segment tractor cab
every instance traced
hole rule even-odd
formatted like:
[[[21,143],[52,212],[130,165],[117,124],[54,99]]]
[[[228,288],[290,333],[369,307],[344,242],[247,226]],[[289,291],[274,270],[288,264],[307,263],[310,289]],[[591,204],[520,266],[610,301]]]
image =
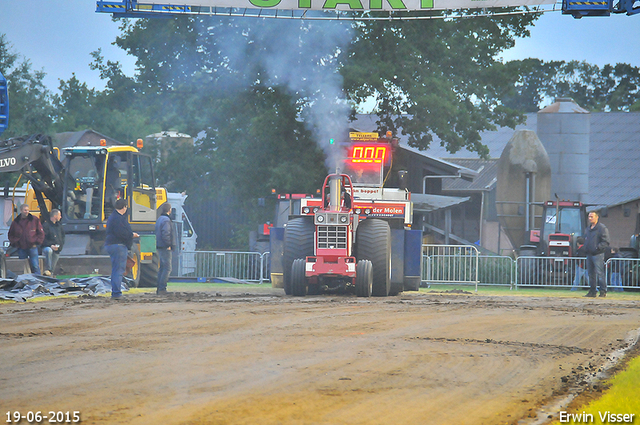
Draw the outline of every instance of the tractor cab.
[[[543,211],[544,223],[538,237],[540,250],[538,255],[556,257],[569,257],[574,256],[577,249],[576,242],[577,237],[581,236],[586,226],[586,205],[580,202],[574,201],[558,201],[545,201]]]
[[[314,216],[315,231],[316,239],[313,262],[325,262],[334,263],[352,255],[353,235],[354,226],[358,226],[354,220],[354,215],[351,208],[352,203],[351,198],[353,187],[349,176],[344,174],[332,174],[326,177],[323,187],[322,197],[324,204],[323,208],[317,211]],[[355,268],[355,258],[349,261],[353,262]]]
[[[353,185],[350,177],[345,174],[339,175],[333,174],[326,177],[322,190],[323,208],[326,211],[334,211],[347,212],[351,209],[353,202]]]

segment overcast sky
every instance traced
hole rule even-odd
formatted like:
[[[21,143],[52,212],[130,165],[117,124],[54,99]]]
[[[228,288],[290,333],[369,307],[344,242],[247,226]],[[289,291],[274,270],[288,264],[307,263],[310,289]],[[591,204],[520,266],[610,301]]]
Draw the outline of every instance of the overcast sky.
[[[131,75],[134,71],[134,60],[112,44],[119,32],[117,23],[113,22],[109,14],[95,13],[95,0],[0,0],[0,33],[4,33],[16,52],[29,59],[34,69],[46,71],[45,84],[52,90],[57,91],[60,79],[68,80],[74,72],[79,79],[92,87],[103,89],[105,84],[99,79],[97,71],[89,70],[90,52],[101,48],[106,59],[121,61],[125,73]],[[548,12],[543,15],[532,29],[530,38],[519,40],[514,48],[504,54],[504,60],[520,59],[534,57],[546,60],[583,60],[599,66],[621,62],[640,67],[640,15],[630,16],[622,15],[576,19],[558,12]]]

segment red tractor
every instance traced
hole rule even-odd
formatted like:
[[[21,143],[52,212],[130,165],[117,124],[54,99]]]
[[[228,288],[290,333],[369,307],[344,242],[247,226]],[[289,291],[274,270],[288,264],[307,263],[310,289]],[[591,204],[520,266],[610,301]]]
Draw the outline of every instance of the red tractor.
[[[355,255],[354,246],[359,218],[354,213],[352,207],[352,199],[353,187],[349,176],[333,174],[326,177],[322,195],[325,205],[314,213],[314,238],[315,254],[296,259],[292,263],[290,282],[292,295],[303,296],[309,291],[317,294],[321,289],[344,290],[355,289],[356,295],[366,297],[371,296],[373,288],[373,266],[371,260],[363,258],[357,261]],[[386,226],[385,233],[380,241],[384,249],[390,237],[390,229]],[[386,288],[388,281],[387,277],[391,268],[382,266],[384,275],[381,282]],[[389,252],[385,249],[383,262],[390,264]]]
[[[421,278],[422,255],[421,251],[422,231],[411,230],[412,208],[410,193],[405,189],[383,187],[383,177],[385,158],[390,151],[391,140],[387,138],[363,141],[360,132],[358,138],[350,146],[350,154],[345,160],[345,174],[329,174],[323,185],[321,198],[301,198],[300,214],[290,217],[284,231],[281,266],[284,276],[285,293],[300,296],[332,292],[354,292],[361,297],[394,295],[405,290],[418,290]],[[272,252],[272,271],[277,258]]]
[[[552,281],[569,285],[572,283],[574,269],[569,263],[569,258],[574,257],[577,250],[577,237],[581,236],[586,226],[587,205],[576,201],[546,201],[543,205],[542,217],[544,221],[542,228],[529,230],[526,237],[528,243],[520,247],[519,255],[526,257],[550,257],[550,260],[528,259],[521,261],[520,272],[520,280],[526,283],[535,283]]]

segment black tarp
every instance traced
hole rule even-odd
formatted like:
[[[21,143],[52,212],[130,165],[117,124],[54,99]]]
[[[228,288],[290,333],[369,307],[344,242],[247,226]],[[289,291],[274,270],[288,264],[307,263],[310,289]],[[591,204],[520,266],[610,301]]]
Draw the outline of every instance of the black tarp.
[[[111,287],[110,278],[105,276],[100,276],[81,278],[58,279],[34,274],[19,275],[14,278],[0,279],[0,299],[23,302],[29,299],[46,296],[73,295],[79,296],[84,295],[94,296],[111,292]],[[127,278],[123,278],[122,287],[122,291],[128,291]]]

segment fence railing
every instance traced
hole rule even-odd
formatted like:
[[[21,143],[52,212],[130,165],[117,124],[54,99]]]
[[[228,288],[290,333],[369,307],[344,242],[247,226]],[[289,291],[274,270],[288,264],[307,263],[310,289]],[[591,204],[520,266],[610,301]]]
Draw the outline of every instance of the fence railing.
[[[450,283],[475,284],[477,291],[478,277],[478,262],[479,252],[476,246],[462,245],[422,245],[423,257],[423,272],[426,273],[426,283]]]
[[[586,276],[585,258],[549,257],[521,256],[516,259],[517,278],[516,283],[519,286],[567,287],[574,286],[579,287],[588,285],[581,280]]]
[[[473,246],[459,246],[457,252],[452,252],[445,246],[438,251],[438,245],[423,246],[423,285],[442,284],[468,284],[479,285],[496,285],[509,286],[514,289],[521,287],[561,287],[573,289],[588,288],[589,284],[585,258],[545,257],[522,256],[515,259],[505,256],[490,256],[479,254]],[[640,288],[640,259],[612,258],[605,263],[605,277],[609,290],[618,291],[628,288]]]
[[[538,257],[527,257],[521,256],[516,261],[516,265],[518,277],[516,285],[523,286],[569,287],[573,290],[589,287],[589,278],[586,263],[586,258],[560,258]],[[605,264],[605,278],[607,282],[608,290],[624,290],[624,288],[640,288],[640,259],[618,258],[611,258]]]
[[[189,252],[183,252],[180,258],[180,270],[185,272],[181,273],[180,277],[190,277],[210,279],[213,278],[229,278],[252,282],[258,282],[269,281],[269,262],[270,254],[267,252],[262,254],[257,252],[206,251],[193,251]]]
[[[510,257],[482,255],[474,245],[423,245],[423,268],[422,285],[452,284],[475,285],[494,285],[509,286],[515,289],[519,287],[563,287],[575,290],[589,287],[585,258],[547,257],[519,256],[516,260]],[[218,251],[191,251],[182,253],[180,257],[180,277],[209,278],[230,278],[252,282],[270,282],[270,253]],[[618,258],[610,258],[605,265],[605,276],[609,290],[640,289],[640,259]]]

